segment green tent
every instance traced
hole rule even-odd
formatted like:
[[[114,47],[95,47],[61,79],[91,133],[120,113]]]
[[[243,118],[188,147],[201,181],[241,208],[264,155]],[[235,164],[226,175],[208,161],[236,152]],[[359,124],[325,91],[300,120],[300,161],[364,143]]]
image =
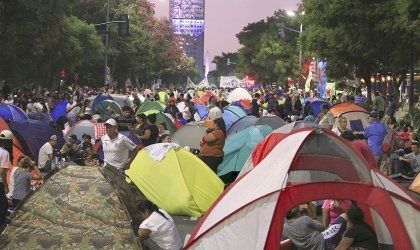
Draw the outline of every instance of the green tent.
[[[150,110],[154,110],[163,111],[166,106],[161,103],[157,102],[144,102],[141,106],[137,112],[139,115],[139,113],[143,113]]]
[[[122,110],[120,105],[116,102],[112,100],[104,100],[100,102],[92,109],[92,114],[100,114],[104,121],[112,117],[114,116],[112,115],[117,115],[121,116],[122,114]]]
[[[177,130],[177,129],[173,121],[164,113],[160,111],[156,110],[149,110],[145,112],[143,112],[146,116],[150,114],[156,114],[156,120],[155,124],[159,127],[159,125],[163,122],[165,122],[167,126],[167,128],[170,132],[172,136]]]

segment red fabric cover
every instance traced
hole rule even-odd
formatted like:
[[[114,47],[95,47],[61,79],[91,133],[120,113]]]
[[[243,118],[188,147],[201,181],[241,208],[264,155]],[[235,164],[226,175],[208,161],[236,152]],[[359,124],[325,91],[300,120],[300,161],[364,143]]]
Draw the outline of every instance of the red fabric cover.
[[[284,219],[287,212],[296,206],[312,200],[333,199],[347,199],[356,201],[365,212],[366,220],[369,224],[370,214],[366,211],[367,206],[374,209],[382,218],[390,232],[395,249],[414,249],[398,212],[391,199],[391,195],[398,199],[402,199],[380,188],[370,186],[369,184],[355,183],[331,182],[322,182],[320,183],[311,183],[295,185],[291,185],[280,192],[282,192],[277,203],[272,221],[270,227],[266,242],[265,249],[279,249],[283,227]],[[414,208],[419,209],[419,205]]]
[[[272,150],[278,143],[289,135],[289,134],[276,133],[272,133],[268,136],[256,146],[252,153],[252,159],[254,167],[258,165]]]

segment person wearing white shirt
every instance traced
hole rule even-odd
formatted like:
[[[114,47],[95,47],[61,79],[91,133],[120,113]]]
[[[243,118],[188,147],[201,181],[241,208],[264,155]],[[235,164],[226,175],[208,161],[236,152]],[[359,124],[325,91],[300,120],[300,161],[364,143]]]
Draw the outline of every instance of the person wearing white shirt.
[[[13,139],[13,135],[11,131],[7,130],[3,130],[0,135],[0,228],[6,220],[6,217],[8,204],[6,196],[7,191],[8,193],[8,188],[6,176],[7,169],[9,169],[10,163],[10,155],[6,145],[7,145],[8,141]]]
[[[157,249],[156,244],[160,249],[169,250],[178,250],[182,248],[182,241],[180,235],[172,218],[167,212],[162,209],[160,209],[154,204],[148,200],[144,200],[139,204],[138,208],[140,215],[143,219],[143,221],[139,227],[138,235],[139,235],[143,249]]]
[[[47,142],[40,148],[38,156],[38,165],[41,172],[47,172],[51,171],[52,165],[52,161],[54,156],[53,153],[53,148],[57,143],[58,139],[56,135],[52,135],[49,140],[48,142]]]

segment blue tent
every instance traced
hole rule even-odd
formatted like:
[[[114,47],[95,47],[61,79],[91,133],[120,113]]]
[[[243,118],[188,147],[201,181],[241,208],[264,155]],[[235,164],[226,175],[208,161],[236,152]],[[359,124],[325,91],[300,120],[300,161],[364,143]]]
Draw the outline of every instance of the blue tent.
[[[196,105],[197,112],[200,117],[200,120],[204,119],[208,114],[208,111],[206,106],[202,105]]]
[[[247,115],[243,109],[239,107],[235,106],[229,106],[225,108],[224,108],[222,117],[225,123],[227,131],[228,130],[229,130],[232,125],[241,118],[246,116]]]
[[[105,100],[110,100],[114,101],[114,100],[111,95],[103,93],[103,94],[98,95],[94,100],[93,104],[92,105],[92,111],[95,107],[95,106]]]
[[[310,103],[312,104],[310,106],[311,108],[314,112],[314,116],[315,118],[319,115],[321,111],[321,107],[323,104],[327,104],[330,108],[332,105],[330,102],[323,100],[317,100]]]
[[[0,117],[10,121],[24,121],[28,120],[28,117],[23,110],[22,110],[18,107],[14,105],[8,104],[0,104]]]
[[[24,148],[25,153],[37,162],[38,158],[39,149],[48,141],[51,135],[56,135],[58,139],[55,149],[61,149],[65,142],[63,138],[63,134],[61,130],[50,125],[50,123],[42,120],[34,120],[30,119],[26,121],[14,121],[9,123],[9,125],[20,142],[21,145],[26,145],[30,148]]]
[[[246,116],[241,118],[232,125],[227,132],[228,135],[231,135],[236,133],[244,129],[254,125],[258,122],[259,118],[258,118],[254,116]]]
[[[247,159],[251,154],[256,145],[274,130],[272,128],[266,125],[256,125],[244,129],[235,134],[233,134],[227,138],[223,151],[224,151],[224,157],[223,161],[219,166],[217,172],[218,176],[222,176],[232,172],[240,172],[245,163]]]
[[[65,100],[57,104],[51,112],[51,116],[54,121],[57,122],[58,119],[62,116],[66,116],[67,114],[66,107],[69,101],[67,100]]]

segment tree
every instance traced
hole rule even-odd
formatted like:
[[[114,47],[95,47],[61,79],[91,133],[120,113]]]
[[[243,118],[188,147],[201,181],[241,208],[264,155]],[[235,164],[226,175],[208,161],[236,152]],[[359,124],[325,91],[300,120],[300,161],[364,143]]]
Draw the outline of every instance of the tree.
[[[285,31],[285,38],[279,32],[279,23],[285,23],[289,26],[291,26],[290,18],[286,16],[284,11],[280,10],[266,20],[262,20],[248,25],[237,35],[238,40],[243,46],[238,53],[238,63],[237,72],[247,75],[253,75],[257,82],[269,84],[276,82],[284,82],[289,77],[293,75],[298,76],[298,47],[296,42],[297,34],[293,32]]]
[[[305,50],[312,51],[319,57],[324,57],[328,59],[329,65],[327,74],[336,78],[341,78],[355,70],[358,77],[362,77],[366,80],[369,79],[369,74],[384,71],[399,72],[405,74],[410,58],[410,48],[413,41],[412,32],[408,32],[407,22],[403,22],[398,6],[405,2],[411,2],[407,0],[396,1],[390,0],[377,0],[367,1],[357,0],[353,1],[329,0],[304,0],[301,9],[305,14],[303,20],[305,28],[302,38],[302,44]],[[370,82],[366,81],[370,99]]]

